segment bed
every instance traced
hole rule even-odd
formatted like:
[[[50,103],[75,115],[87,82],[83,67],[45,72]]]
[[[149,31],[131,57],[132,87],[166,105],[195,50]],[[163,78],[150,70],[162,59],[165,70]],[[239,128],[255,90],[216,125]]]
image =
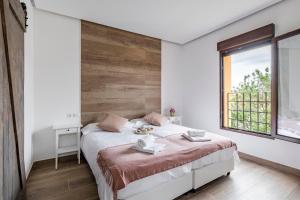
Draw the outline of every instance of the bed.
[[[122,200],[149,200],[147,199],[166,200],[173,199],[193,189],[196,189],[217,178],[231,172],[234,168],[235,163],[238,159],[235,147],[232,147],[217,151],[201,158],[177,167],[140,179],[130,183],[124,188],[117,191],[117,199]],[[97,162],[97,155],[100,150],[120,145],[136,143],[135,142],[140,138],[144,136],[134,134],[134,127],[130,126],[126,127],[121,133],[117,133],[105,132],[90,125],[91,127],[87,133],[83,134],[81,138],[81,149],[95,177],[97,184],[99,196],[101,200],[114,200],[114,195],[112,189],[107,183],[102,171]],[[155,127],[154,135],[158,138],[163,138],[171,135],[185,133],[189,128],[169,123],[161,127]]]

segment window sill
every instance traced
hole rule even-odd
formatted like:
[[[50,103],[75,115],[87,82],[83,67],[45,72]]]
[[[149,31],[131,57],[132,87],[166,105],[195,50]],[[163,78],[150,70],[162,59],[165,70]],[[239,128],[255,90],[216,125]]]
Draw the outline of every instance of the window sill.
[[[282,135],[276,134],[275,138],[281,140],[283,140],[289,142],[300,144],[300,139],[290,137]]]
[[[254,132],[237,129],[224,127],[221,127],[222,131],[223,130],[234,132],[240,133],[242,134],[254,136],[261,137],[269,139],[273,139],[274,141],[275,137],[274,136],[261,133]]]

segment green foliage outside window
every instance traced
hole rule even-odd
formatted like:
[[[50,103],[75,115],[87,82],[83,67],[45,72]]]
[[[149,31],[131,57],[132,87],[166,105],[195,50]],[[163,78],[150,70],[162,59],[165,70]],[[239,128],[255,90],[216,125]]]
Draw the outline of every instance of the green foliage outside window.
[[[244,81],[240,83],[238,87],[234,88],[232,92],[228,94],[229,103],[228,101],[229,115],[228,117],[229,121],[229,128],[235,128],[255,132],[270,134],[271,132],[271,74],[269,68],[266,68],[264,72],[257,69],[251,74],[245,76]]]

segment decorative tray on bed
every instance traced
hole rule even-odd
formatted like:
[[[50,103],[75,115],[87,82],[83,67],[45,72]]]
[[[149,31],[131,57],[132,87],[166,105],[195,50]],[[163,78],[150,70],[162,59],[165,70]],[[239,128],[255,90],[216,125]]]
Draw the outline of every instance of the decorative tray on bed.
[[[136,129],[135,134],[141,135],[145,135],[152,134],[154,129],[153,127],[140,127],[142,128],[137,128],[137,131]]]

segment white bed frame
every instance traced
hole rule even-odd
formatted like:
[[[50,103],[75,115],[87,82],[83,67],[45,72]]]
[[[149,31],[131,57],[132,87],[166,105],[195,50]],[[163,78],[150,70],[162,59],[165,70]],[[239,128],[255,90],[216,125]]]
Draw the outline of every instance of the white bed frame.
[[[119,199],[122,200],[171,200],[193,189],[196,189],[224,175],[228,175],[234,168],[234,159],[232,156],[232,159],[215,163],[198,169],[192,170],[192,172],[168,182],[159,185],[145,192],[137,194],[133,196],[126,199]]]
[[[232,156],[232,159],[220,162],[215,163],[211,165],[206,166],[199,169],[193,170],[193,189],[196,189],[220,177],[225,175],[229,175],[230,173],[234,168],[234,159]]]

